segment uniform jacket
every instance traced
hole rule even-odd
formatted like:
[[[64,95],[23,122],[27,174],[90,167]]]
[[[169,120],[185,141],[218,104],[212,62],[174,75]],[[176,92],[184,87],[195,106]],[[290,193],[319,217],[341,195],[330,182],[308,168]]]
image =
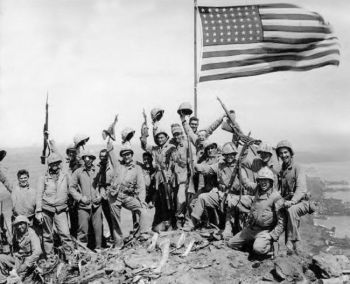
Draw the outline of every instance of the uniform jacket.
[[[0,170],[0,182],[2,182],[11,195],[12,204],[13,208],[12,209],[15,216],[19,215],[23,215],[27,217],[31,217],[35,214],[36,202],[36,190],[30,187],[25,187],[23,188],[18,185],[11,184],[5,174]]]
[[[95,181],[96,173],[94,167],[89,170],[82,166],[73,173],[70,185],[70,192],[72,196],[79,204],[79,208],[84,209],[90,209],[92,205],[93,200],[100,197],[100,194],[98,190],[95,185],[96,185]],[[86,196],[90,200],[90,204],[84,204],[80,202],[83,196]],[[96,206],[100,205],[99,204],[93,204]]]
[[[280,194],[275,190],[271,189],[265,193],[260,190],[259,186],[257,186],[256,191],[251,208],[248,219],[249,226],[253,227],[257,227],[266,230],[270,230],[270,235],[274,240],[278,240],[279,237],[284,230],[284,219],[282,211],[284,201]]]
[[[24,263],[29,267],[33,266],[34,264],[39,258],[42,252],[41,247],[40,240],[39,238],[34,231],[34,230],[29,227],[27,231],[23,236],[19,237],[15,235],[13,244],[14,252],[15,257],[23,258],[25,259]]]
[[[44,209],[53,212],[60,212],[66,210],[67,206],[67,202],[69,190],[69,177],[67,173],[60,171],[59,175],[56,181],[47,171],[44,176],[39,179],[38,186],[36,206],[36,211],[39,212]]]
[[[292,160],[291,164],[288,166],[282,164],[282,168],[278,176],[278,184],[280,193],[282,197],[286,200],[291,200],[295,204],[301,201],[305,197],[307,193],[306,178],[305,174],[301,167]]]

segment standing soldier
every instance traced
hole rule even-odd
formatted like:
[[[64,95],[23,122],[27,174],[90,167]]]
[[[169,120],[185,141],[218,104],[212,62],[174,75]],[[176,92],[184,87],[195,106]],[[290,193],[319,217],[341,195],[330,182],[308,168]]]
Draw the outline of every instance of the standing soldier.
[[[93,162],[97,157],[90,152],[91,151],[85,150],[80,154],[84,163],[84,166],[78,169],[73,173],[70,188],[71,194],[78,203],[78,221],[79,225],[78,232],[78,240],[82,242],[83,244],[88,245],[88,234],[91,222],[95,238],[95,249],[101,249],[102,245],[102,212],[101,203],[102,195],[95,186],[94,180],[96,175]]]
[[[39,238],[33,230],[29,226],[29,221],[27,217],[22,215],[18,215],[15,219],[13,223],[14,228],[14,232],[13,245],[14,256],[4,254],[0,254],[0,267],[2,268],[0,274],[0,280],[4,280],[5,277],[8,276],[10,271],[15,268],[17,273],[21,278],[22,281],[26,280],[29,281],[30,273],[34,271],[36,261],[38,260],[42,252]]]
[[[68,201],[68,208],[70,224],[70,232],[72,236],[76,238],[77,237],[78,225],[78,209],[77,204],[71,194],[69,194]],[[79,157],[78,159],[78,151],[74,144],[70,144],[66,149],[67,161],[69,170],[68,171],[69,175],[71,176],[75,171],[76,170],[82,166],[80,159]]]
[[[120,248],[123,244],[123,235],[121,227],[120,213],[122,207],[132,211],[134,219],[133,230],[129,238],[138,237],[145,231],[145,222],[144,209],[142,208],[142,204],[139,197],[140,192],[145,191],[145,184],[142,169],[133,160],[133,151],[128,142],[127,144],[122,146],[120,154],[122,161],[115,166],[115,175],[112,181],[108,195],[110,205],[112,214],[113,234],[115,243],[115,247]]]
[[[62,159],[60,155],[56,153],[51,153],[47,160],[48,164],[48,169],[44,176],[39,179],[36,206],[36,217],[43,225],[43,235],[44,247],[46,254],[53,253],[53,232],[54,225],[61,240],[66,256],[70,255],[73,249],[73,246],[69,231],[67,212],[67,204],[69,188],[69,178],[67,174],[62,171],[61,167],[62,163]]]
[[[299,249],[299,242],[301,239],[299,231],[300,217],[305,215],[308,213],[312,214],[315,210],[314,204],[309,202],[309,196],[307,192],[306,179],[305,173],[300,166],[294,162],[294,152],[291,143],[286,140],[281,140],[276,147],[276,152],[278,156],[282,161],[282,167],[278,177],[278,185],[281,196],[285,199],[284,205],[287,210],[286,244],[288,254],[298,253]]]
[[[254,196],[248,219],[248,225],[240,232],[228,241],[228,246],[234,249],[241,249],[245,243],[253,243],[253,252],[260,255],[265,255],[270,251],[272,242],[274,242],[278,240],[284,229],[284,219],[282,211],[284,201],[280,194],[273,188],[274,179],[274,175],[272,171],[265,167],[260,170],[257,177],[258,185],[251,183],[252,186],[256,192]]]
[[[33,219],[35,214],[36,200],[36,190],[29,185],[29,172],[25,169],[19,170],[17,173],[18,185],[13,185],[9,180],[1,168],[0,169],[0,180],[4,185],[11,195],[12,205],[12,220],[19,215],[23,215],[27,217],[30,221],[31,225],[33,224]]]
[[[150,145],[147,142],[147,132],[143,130],[148,126],[143,124],[141,132],[143,134],[140,138],[141,142],[141,146],[143,150],[152,154],[156,169],[155,178],[156,182],[157,198],[160,201],[155,203],[156,211],[155,220],[157,224],[154,230],[158,231],[172,229],[170,228],[176,224],[173,224],[174,214],[171,187],[169,183],[171,178],[170,159],[171,152],[175,149],[174,145],[169,143],[169,137],[165,130],[158,127],[159,116],[162,111],[154,108],[151,113],[153,121],[153,134],[156,146]]]

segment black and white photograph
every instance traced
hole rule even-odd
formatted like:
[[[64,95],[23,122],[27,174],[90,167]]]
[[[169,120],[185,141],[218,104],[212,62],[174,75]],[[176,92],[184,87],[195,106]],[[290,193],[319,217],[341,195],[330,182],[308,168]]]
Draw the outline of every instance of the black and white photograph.
[[[209,284],[224,283],[350,283],[350,62],[350,2],[345,0],[96,0],[0,0],[0,283],[72,284],[149,283]]]

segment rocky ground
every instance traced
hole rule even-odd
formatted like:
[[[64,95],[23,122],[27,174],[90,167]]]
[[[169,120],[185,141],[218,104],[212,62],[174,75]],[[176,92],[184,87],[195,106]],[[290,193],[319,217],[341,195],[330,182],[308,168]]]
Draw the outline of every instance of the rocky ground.
[[[277,257],[260,260],[246,252],[235,251],[227,247],[224,241],[216,239],[215,230],[207,230],[188,233],[174,232],[164,233],[158,236],[157,240],[151,235],[148,241],[132,243],[120,250],[106,250],[98,254],[91,251],[81,249],[79,265],[80,271],[79,276],[77,271],[73,272],[61,267],[55,273],[55,277],[51,278],[52,283],[151,283],[180,283],[184,284],[205,283],[343,283],[339,277],[349,272],[350,266],[348,257],[350,257],[350,246],[348,240],[338,240],[331,237],[329,231],[321,227],[313,226],[311,217],[303,219],[302,231],[304,239],[302,243],[301,255],[287,256],[282,237],[280,241],[280,246]],[[337,282],[318,282],[324,279],[332,279]],[[190,244],[194,245],[189,249]]]

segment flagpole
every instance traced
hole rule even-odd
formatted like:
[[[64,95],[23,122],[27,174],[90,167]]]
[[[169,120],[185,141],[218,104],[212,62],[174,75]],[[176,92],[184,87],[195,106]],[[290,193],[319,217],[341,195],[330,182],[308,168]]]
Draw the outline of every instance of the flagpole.
[[[194,114],[197,118],[197,0],[194,0]]]

